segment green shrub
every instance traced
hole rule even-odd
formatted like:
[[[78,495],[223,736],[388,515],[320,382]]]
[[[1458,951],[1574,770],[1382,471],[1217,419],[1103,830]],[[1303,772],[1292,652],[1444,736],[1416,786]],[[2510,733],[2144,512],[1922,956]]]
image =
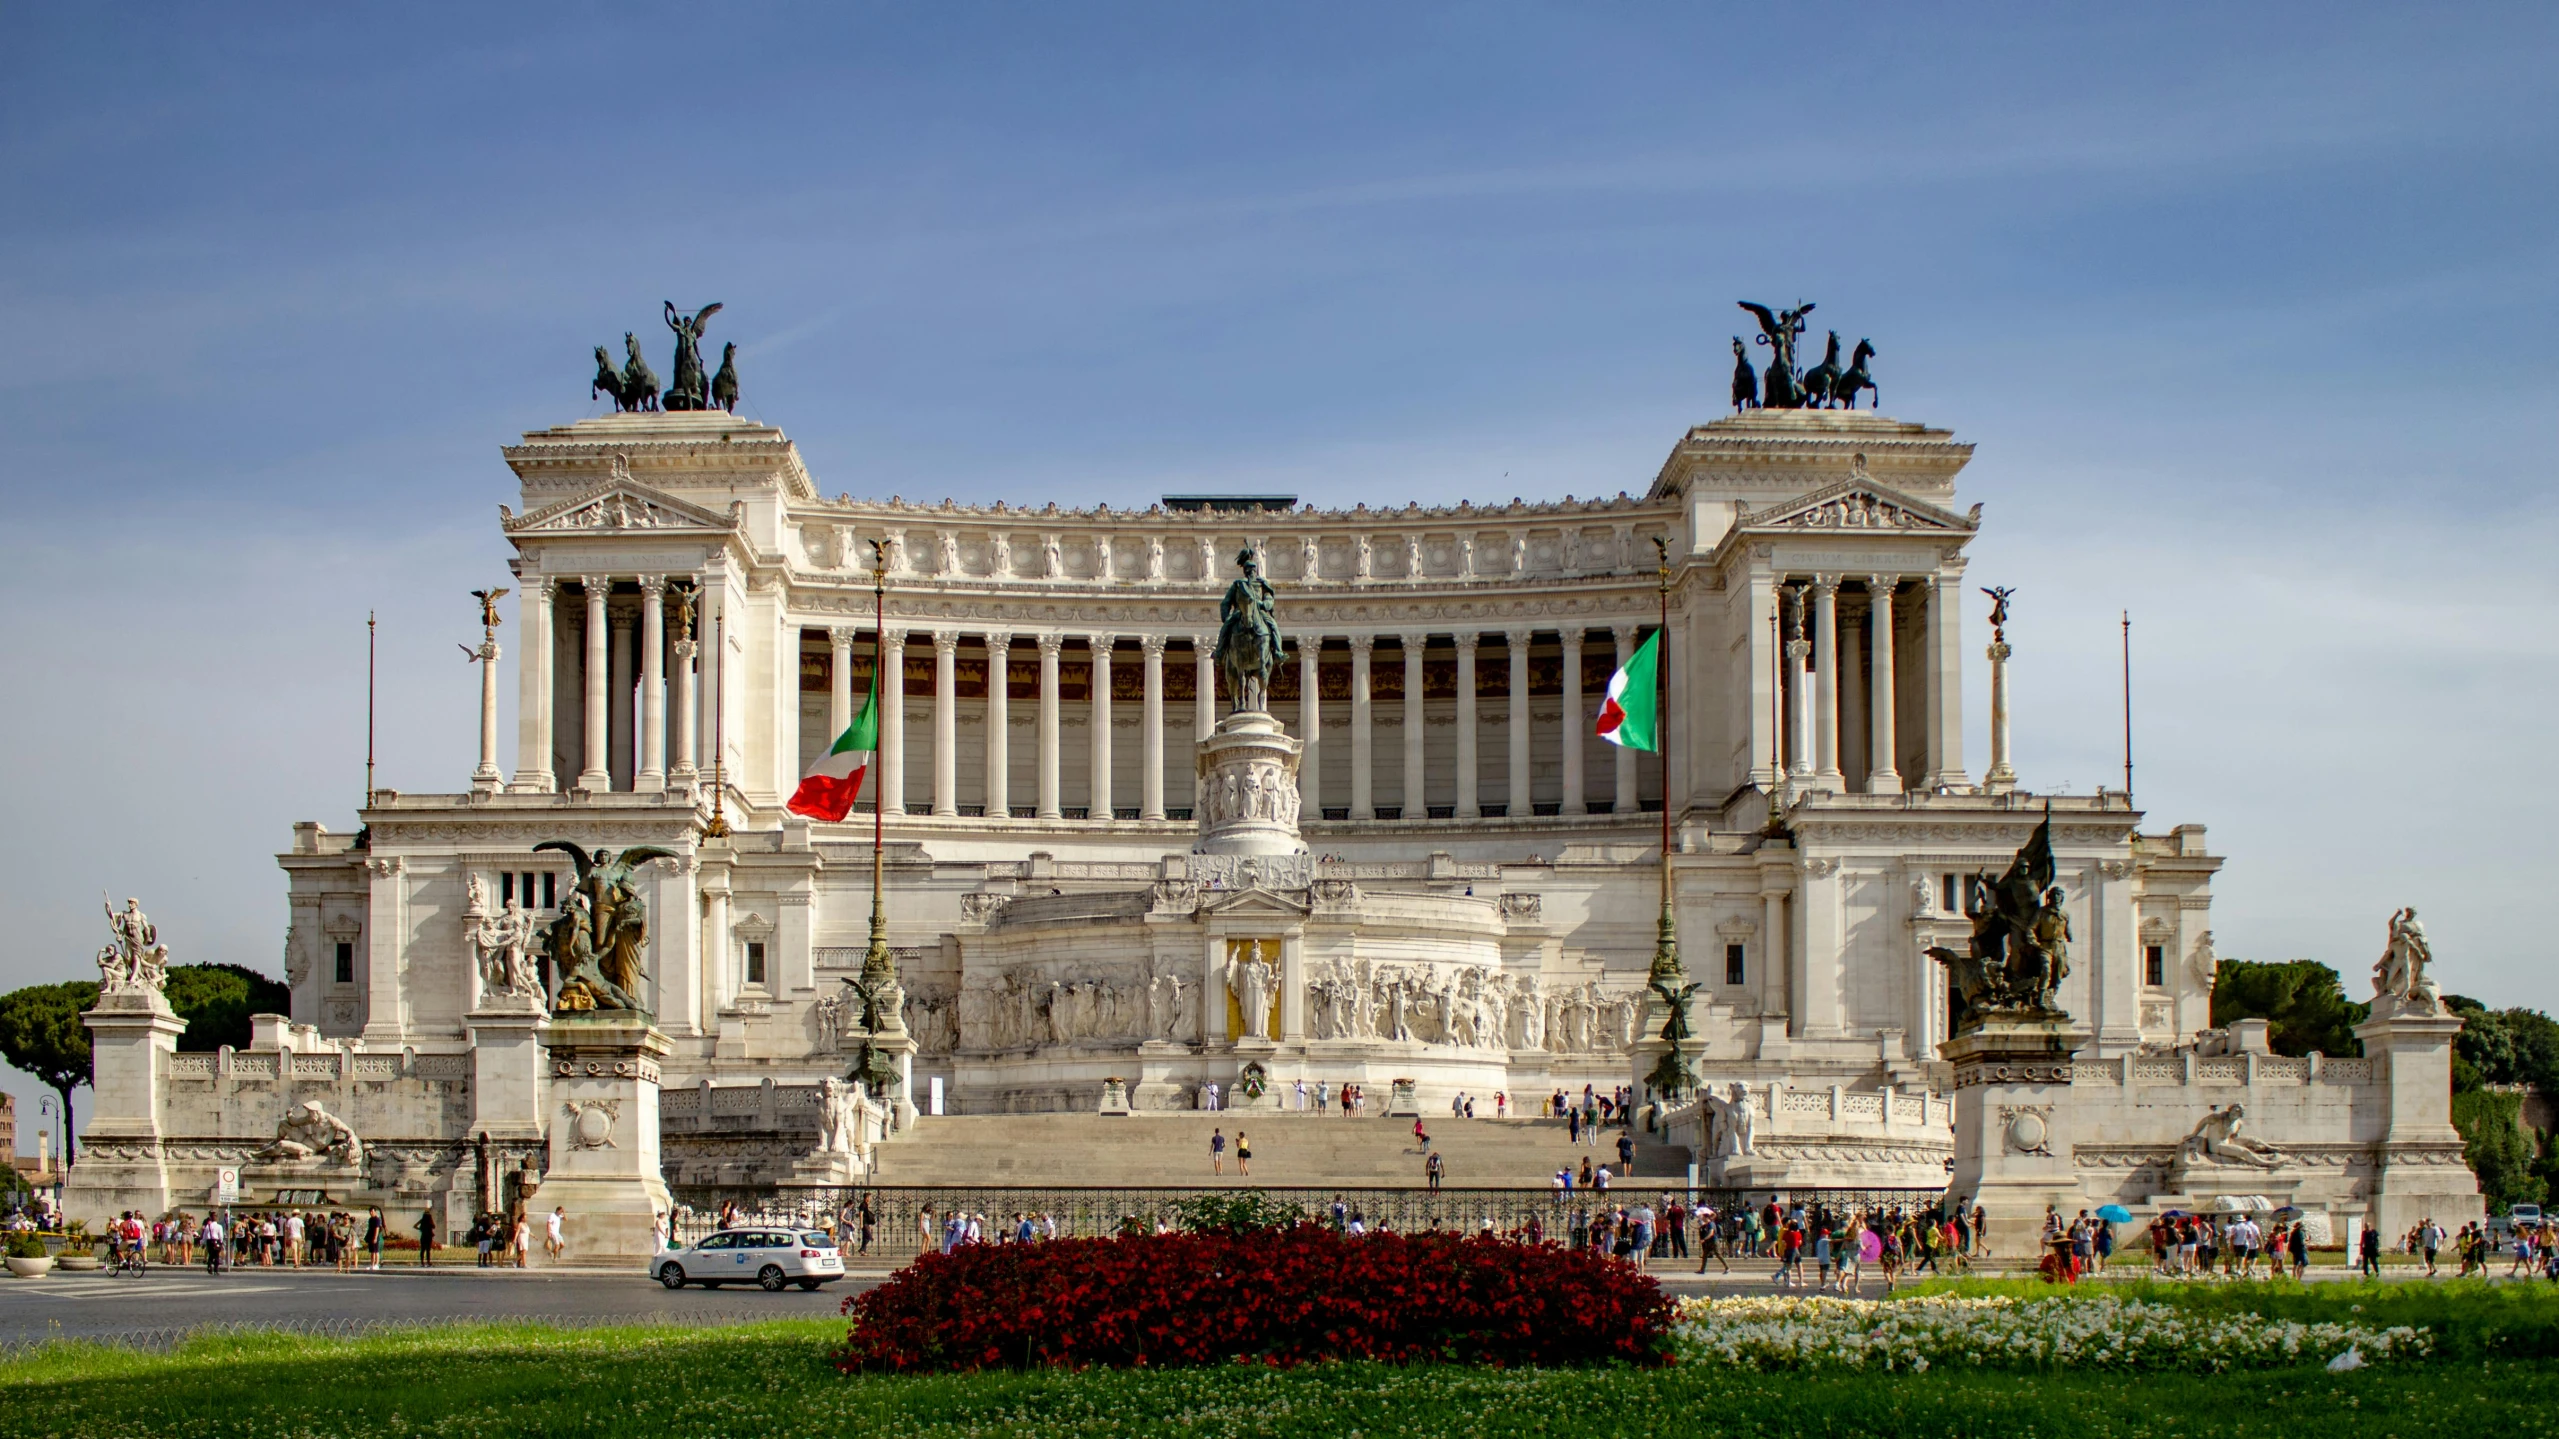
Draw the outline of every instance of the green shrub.
[[[6,1240],[6,1257],[23,1259],[42,1258],[47,1256],[47,1248],[41,1236],[32,1231],[10,1232]]]

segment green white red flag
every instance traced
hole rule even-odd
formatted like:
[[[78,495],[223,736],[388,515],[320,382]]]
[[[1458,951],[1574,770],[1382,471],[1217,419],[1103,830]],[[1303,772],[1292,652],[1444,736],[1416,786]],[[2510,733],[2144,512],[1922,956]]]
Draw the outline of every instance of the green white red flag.
[[[871,690],[861,711],[826,752],[809,767],[787,806],[789,811],[826,822],[840,822],[852,811],[877,749],[878,721],[878,676],[875,669]]]
[[[1656,630],[1613,673],[1597,720],[1596,733],[1601,739],[1634,750],[1656,753],[1659,749],[1657,679],[1660,632]]]

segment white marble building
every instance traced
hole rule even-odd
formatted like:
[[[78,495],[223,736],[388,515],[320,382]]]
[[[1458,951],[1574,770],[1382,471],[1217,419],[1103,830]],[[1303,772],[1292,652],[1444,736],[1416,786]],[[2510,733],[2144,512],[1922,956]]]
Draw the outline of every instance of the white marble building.
[[[1090,1107],[1105,1076],[1140,1082],[1139,1104],[1179,1105],[1257,1060],[1274,1081],[1419,1079],[1423,1095],[1628,1082],[1657,910],[1659,811],[1669,797],[1679,925],[1705,1075],[1812,1088],[1928,1088],[1946,1011],[1942,979],[1922,949],[1961,934],[1953,877],[2006,863],[2048,803],[1963,754],[1961,677],[1989,636],[1966,636],[1966,548],[1982,521],[1955,493],[1970,448],[1943,431],[1856,412],[1752,412],[1688,431],[1642,493],[1483,507],[1024,509],[825,495],[781,431],[721,413],[618,415],[530,433],[503,452],[523,495],[499,520],[516,553],[518,621],[500,635],[520,711],[511,755],[490,749],[466,790],[376,796],[367,843],[302,824],[287,855],[293,1019],[370,1052],[470,1053],[481,980],[462,922],[469,880],[536,910],[554,903],[565,873],[538,840],[678,850],[654,868],[650,974],[670,1085],[840,1073],[841,990],[868,935],[870,816],[812,826],[782,803],[870,686],[875,540],[885,541],[887,637],[901,683],[881,729],[890,927],[908,990],[919,1104],[937,1079],[952,1111]],[[2147,834],[2126,796],[2050,799],[2080,957],[2062,998],[2107,1057],[2172,1042],[2207,1023],[2210,855],[2198,826]],[[1309,854],[1250,880],[1193,858],[1194,742],[1215,719],[1206,649],[1242,547],[1263,555],[1293,652],[1270,706],[1302,741],[1300,829]],[[1613,664],[1659,617],[1656,540],[1669,561],[1667,763],[1598,742],[1589,721]],[[1273,1014],[1256,1022],[1228,1000],[1225,965],[1240,955],[1274,965]],[[700,840],[716,767],[733,839]]]

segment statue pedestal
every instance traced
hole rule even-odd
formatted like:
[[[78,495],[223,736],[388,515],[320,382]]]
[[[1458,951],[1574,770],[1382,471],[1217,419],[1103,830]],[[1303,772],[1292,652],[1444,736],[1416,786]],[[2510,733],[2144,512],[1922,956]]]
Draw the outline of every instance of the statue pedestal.
[[[471,1039],[473,1131],[497,1139],[536,1140],[542,1136],[549,1082],[545,1073],[543,1040],[550,1020],[537,1003],[528,998],[519,1004],[495,1004],[471,1011],[465,1019]]]
[[[2072,1158],[2070,1091],[2076,1054],[2089,1038],[2063,1015],[2041,1020],[1993,1020],[1959,1034],[1938,1047],[1954,1071],[1954,1167],[1947,1193],[1967,1206],[1980,1206],[1996,1254],[2009,1259],[2034,1257],[2048,1206],[2075,1215],[2081,1193]]]
[[[526,1201],[537,1222],[554,1207],[565,1208],[569,1263],[580,1265],[643,1265],[656,1251],[656,1223],[673,1206],[661,1172],[659,1096],[661,1061],[672,1045],[643,1015],[614,1010],[555,1017],[550,1029],[549,1172]]]
[[[1133,1110],[1162,1111],[1191,1108],[1191,1085],[1185,1077],[1196,1068],[1196,1059],[1190,1047],[1165,1040],[1148,1040],[1138,1047],[1138,1076],[1127,1097]]]
[[[1295,856],[1306,852],[1299,835],[1298,769],[1304,745],[1287,734],[1277,718],[1263,711],[1237,711],[1226,716],[1196,748],[1196,771],[1199,783],[1197,855]]]
[[[2385,995],[2375,998],[2372,1018],[2354,1029],[2387,1092],[2386,1121],[2377,1148],[2377,1167],[2370,1220],[2387,1236],[2397,1236],[2430,1216],[2450,1232],[2485,1214],[2476,1179],[2464,1160],[2464,1144],[2450,1117],[2450,1066],[2453,1042],[2464,1022],[2437,1004]]]
[[[172,1206],[157,1100],[166,1091],[176,1040],[186,1027],[156,989],[134,989],[108,993],[80,1017],[92,1034],[93,1097],[90,1119],[80,1132],[81,1150],[65,1181],[63,1204],[68,1217],[99,1222],[132,1208],[157,1216]]]

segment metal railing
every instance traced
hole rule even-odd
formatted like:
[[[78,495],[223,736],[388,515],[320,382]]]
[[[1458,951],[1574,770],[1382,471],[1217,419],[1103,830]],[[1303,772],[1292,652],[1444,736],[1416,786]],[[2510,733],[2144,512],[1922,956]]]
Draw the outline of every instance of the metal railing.
[[[1052,1218],[1059,1237],[1089,1237],[1178,1225],[1184,1204],[1204,1197],[1230,1201],[1247,1192],[1317,1223],[1330,1222],[1336,1201],[1371,1230],[1530,1233],[1561,1240],[1596,1213],[1644,1200],[1659,1208],[1669,1196],[1727,1214],[1775,1202],[1839,1215],[1917,1214],[1940,1203],[1942,1190],[1900,1188],[1755,1190],[1691,1188],[1680,1182],[1644,1178],[1600,1190],[1557,1191],[1550,1188],[1428,1188],[1365,1186],[1289,1186],[1262,1188],[897,1185],[738,1188],[675,1185],[674,1238],[687,1245],[718,1228],[723,1210],[735,1205],[735,1223],[834,1229],[841,1214],[856,1213],[867,1195],[874,1217],[871,1256],[902,1259],[942,1244],[942,1224],[954,1214],[977,1215],[988,1243],[1012,1237],[1022,1216],[1034,1219],[1042,1236]],[[858,1229],[847,1227],[842,1242],[858,1245]]]

